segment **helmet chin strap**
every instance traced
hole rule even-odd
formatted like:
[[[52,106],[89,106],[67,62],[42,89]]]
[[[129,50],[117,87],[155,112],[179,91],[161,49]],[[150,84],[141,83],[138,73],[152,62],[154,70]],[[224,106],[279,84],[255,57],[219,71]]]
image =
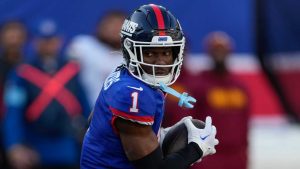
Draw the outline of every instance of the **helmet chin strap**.
[[[167,74],[169,75],[161,76],[155,76],[147,73],[143,71],[142,78],[144,80],[156,86],[159,86],[159,83],[162,83],[167,84],[171,82],[173,77],[171,73]]]

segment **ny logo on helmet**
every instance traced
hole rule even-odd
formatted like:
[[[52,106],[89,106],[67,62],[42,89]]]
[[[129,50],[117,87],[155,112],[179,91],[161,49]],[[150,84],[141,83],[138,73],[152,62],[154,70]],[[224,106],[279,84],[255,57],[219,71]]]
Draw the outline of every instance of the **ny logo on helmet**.
[[[158,41],[167,41],[168,39],[168,37],[160,37],[159,36]]]
[[[136,29],[138,26],[138,24],[132,21],[130,21],[126,19],[123,24],[122,27],[122,33],[127,34],[126,33],[129,33],[131,34],[134,33]],[[124,31],[127,32],[125,33],[124,33]]]

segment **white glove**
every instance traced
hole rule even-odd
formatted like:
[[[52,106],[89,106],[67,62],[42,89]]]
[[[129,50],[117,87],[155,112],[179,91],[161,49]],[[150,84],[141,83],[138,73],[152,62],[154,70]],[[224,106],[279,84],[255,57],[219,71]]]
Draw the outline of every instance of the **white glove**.
[[[162,144],[166,134],[167,134],[169,130],[178,126],[183,123],[185,123],[183,122],[187,119],[192,119],[192,117],[190,116],[185,116],[187,117],[183,117],[182,119],[172,126],[165,128],[161,127],[159,133],[158,142],[159,140],[160,147],[162,147]]]
[[[195,142],[200,148],[203,152],[203,156],[201,158],[206,156],[209,155],[216,153],[216,151],[215,146],[219,143],[218,139],[215,138],[216,134],[216,127],[212,125],[212,120],[210,116],[208,116],[207,118],[206,116],[205,127],[204,129],[200,129],[194,126],[191,120],[192,119],[186,119],[184,120],[184,124],[186,125],[188,132],[188,143],[193,142]],[[200,163],[201,159],[197,161],[198,163],[199,161]]]

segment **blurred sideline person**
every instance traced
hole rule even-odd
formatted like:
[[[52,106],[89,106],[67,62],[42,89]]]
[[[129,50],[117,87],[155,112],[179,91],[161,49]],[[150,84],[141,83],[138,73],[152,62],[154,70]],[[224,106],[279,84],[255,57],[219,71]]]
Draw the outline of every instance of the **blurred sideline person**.
[[[27,32],[25,27],[21,22],[17,21],[8,21],[1,26],[0,31],[0,93],[3,93],[3,89],[7,76],[12,69],[19,63],[23,60],[24,55],[23,50],[24,45],[26,41],[27,36]],[[2,118],[3,112],[2,96],[0,99],[0,114]]]
[[[122,49],[126,64],[120,66],[108,76],[103,86],[95,105],[89,128],[86,133],[83,144],[81,159],[81,169],[101,168],[144,169],[183,169],[188,167],[192,164],[200,161],[203,157],[216,153],[215,147],[218,143],[216,137],[216,128],[212,125],[210,117],[207,117],[205,129],[199,129],[194,126],[191,121],[191,117],[186,117],[170,128],[160,129],[160,125],[164,114],[164,100],[165,96],[159,87],[159,83],[163,83],[169,85],[176,81],[179,74],[183,59],[183,55],[185,40],[181,27],[177,19],[164,7],[152,4],[142,6],[136,10],[125,20],[121,31]],[[164,139],[164,136],[171,128],[183,123],[188,127],[188,145],[177,152],[163,156],[160,145]]]
[[[201,73],[197,78],[196,85],[193,93],[197,100],[195,107],[193,117],[201,119],[206,116],[210,116],[214,119],[214,123],[218,129],[218,136],[220,143],[217,149],[218,153],[213,156],[205,158],[202,162],[191,167],[193,169],[246,169],[248,164],[248,133],[249,111],[249,101],[248,92],[246,88],[228,68],[226,62],[233,49],[233,43],[230,37],[224,32],[217,31],[208,34],[204,41],[206,49],[214,64],[212,69]]]
[[[120,47],[120,30],[126,16],[123,12],[119,11],[111,11],[103,16],[99,23],[98,23],[95,35],[80,35],[74,38],[69,46],[67,50],[68,55],[72,58],[77,60],[81,66],[81,74],[80,79],[87,94],[90,106],[93,106],[98,96],[98,94],[106,77],[112,72],[114,68],[122,63],[123,59],[121,55]]]
[[[10,75],[5,88],[5,104],[6,110],[4,124],[4,138],[6,151],[12,168],[17,169],[30,169],[51,168],[56,169],[75,168],[79,168],[79,163],[80,145],[78,136],[81,130],[84,130],[83,116],[88,117],[89,108],[85,95],[78,80],[79,65],[74,62],[69,62],[59,55],[62,43],[62,39],[60,35],[56,24],[51,20],[43,20],[38,24],[34,41],[37,56],[29,63],[20,64]]]
[[[5,83],[7,76],[12,69],[23,60],[24,54],[23,48],[27,38],[27,32],[25,26],[19,21],[8,21],[4,23],[3,23],[1,27],[0,28],[0,168],[5,168],[6,164],[6,161],[4,157],[3,141],[2,128],[2,122],[4,114],[5,108],[4,110],[3,99],[3,92]]]

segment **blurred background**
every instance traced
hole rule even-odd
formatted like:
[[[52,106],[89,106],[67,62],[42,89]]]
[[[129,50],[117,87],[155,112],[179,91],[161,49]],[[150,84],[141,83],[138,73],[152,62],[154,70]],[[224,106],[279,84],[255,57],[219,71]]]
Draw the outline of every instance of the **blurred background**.
[[[99,88],[98,84],[104,80],[94,81],[96,75],[103,78],[122,60],[119,45],[118,32],[125,17],[140,6],[144,4],[153,3],[167,7],[179,20],[187,38],[186,53],[184,64],[184,73],[179,81],[188,89],[190,84],[185,78],[190,77],[200,85],[191,85],[191,95],[200,91],[201,82],[200,74],[211,69],[216,66],[207,41],[211,32],[218,32],[229,41],[229,48],[226,52],[226,67],[246,92],[247,114],[244,121],[250,127],[243,131],[247,140],[245,152],[247,153],[245,162],[249,169],[300,169],[300,163],[300,128],[299,124],[300,118],[300,11],[300,2],[296,0],[233,0],[229,1],[221,0],[204,0],[200,1],[192,0],[188,1],[178,0],[169,1],[155,0],[132,1],[128,0],[119,1],[115,0],[106,1],[94,0],[85,1],[81,0],[56,0],[26,0],[0,0],[0,14],[1,36],[0,50],[1,68],[0,100],[3,152],[7,157],[2,161],[6,165],[21,158],[13,153],[14,144],[18,143],[12,134],[6,134],[15,128],[19,129],[20,125],[10,124],[8,113],[15,113],[8,107],[13,107],[17,104],[15,99],[2,99],[7,94],[9,98],[15,97],[20,99],[24,96],[18,95],[19,89],[10,91],[7,86],[13,78],[10,72],[18,69],[18,65],[36,59],[37,55],[43,55],[41,50],[52,50],[46,47],[41,48],[39,43],[46,44],[40,39],[50,39],[57,36],[61,39],[56,54],[59,59],[65,58],[77,60],[81,68],[80,73],[84,75],[78,80],[91,110],[98,93]],[[19,152],[31,154],[33,161],[43,164],[43,155],[35,155],[40,151],[32,152],[23,148]],[[224,117],[218,128],[227,128],[226,123],[236,123],[228,118]],[[218,94],[215,99],[221,104],[225,96]],[[229,129],[233,134],[240,129],[238,125]],[[72,163],[59,163],[60,167],[77,165]],[[50,161],[44,165],[56,164],[56,160]],[[218,48],[227,48],[221,41]],[[231,161],[233,163],[239,159],[234,157]],[[28,125],[28,119],[21,125]],[[60,102],[66,111],[67,106]],[[20,112],[25,112],[25,105]],[[69,117],[73,120],[69,124],[74,123],[73,117]],[[29,102],[23,103],[29,107]],[[45,52],[47,56],[53,54]],[[29,140],[25,145],[30,145]],[[46,27],[44,21],[48,21]],[[74,90],[76,96],[78,90]],[[229,118],[237,120],[240,118]],[[112,29],[116,27],[116,32]],[[41,121],[33,125],[38,125]],[[78,148],[80,152],[80,142]],[[81,105],[85,104],[79,101]],[[12,166],[17,168],[21,166]],[[19,85],[19,81],[15,83]]]

